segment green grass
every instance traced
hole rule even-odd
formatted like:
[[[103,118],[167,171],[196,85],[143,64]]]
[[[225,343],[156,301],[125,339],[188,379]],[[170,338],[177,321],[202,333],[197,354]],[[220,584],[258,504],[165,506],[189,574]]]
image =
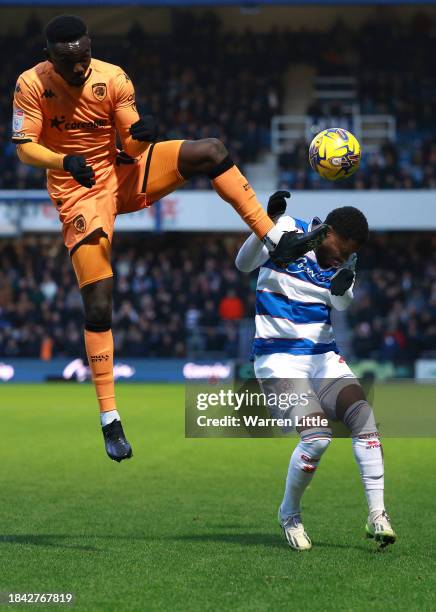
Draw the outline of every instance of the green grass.
[[[91,386],[54,385],[0,387],[0,415],[2,448],[0,520],[0,591],[74,592],[77,608],[85,610],[302,610],[434,610],[435,573],[432,558],[434,539],[435,444],[433,439],[385,439],[387,505],[400,540],[382,553],[363,536],[367,510],[357,470],[352,458],[350,440],[335,440],[323,459],[321,467],[305,497],[304,522],[315,546],[309,553],[296,553],[286,546],[275,520],[291,447],[289,439],[184,439],[184,391],[182,386],[159,385],[119,385],[118,396],[125,429],[134,449],[134,459],[118,464],[109,461],[105,454]],[[405,387],[383,387],[381,396],[405,397]],[[415,390],[407,387],[410,398]]]

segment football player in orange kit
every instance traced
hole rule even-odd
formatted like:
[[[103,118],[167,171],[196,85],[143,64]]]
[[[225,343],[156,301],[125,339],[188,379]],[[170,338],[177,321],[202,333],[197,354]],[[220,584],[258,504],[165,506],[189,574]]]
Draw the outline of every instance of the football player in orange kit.
[[[224,145],[217,139],[155,142],[156,130],[152,116],[139,117],[135,104],[135,94],[131,80],[120,67],[91,58],[91,45],[86,25],[80,17],[61,14],[46,25],[47,59],[19,75],[14,95],[13,136],[19,158],[23,163],[46,168],[48,192],[59,213],[65,245],[69,250],[83,300],[85,316],[85,345],[100,408],[101,421],[107,454],[113,460],[120,461],[132,456],[132,449],[125,437],[115,402],[113,371],[113,339],[111,330],[113,275],[110,259],[114,222],[117,215],[142,209],[168,194],[195,175],[208,175],[217,193],[230,204],[271,251],[271,258],[282,265],[313,249],[324,239],[328,227],[322,226],[309,234],[281,233],[259,203],[251,186],[232,161]],[[120,153],[115,146],[117,132],[125,153]]]

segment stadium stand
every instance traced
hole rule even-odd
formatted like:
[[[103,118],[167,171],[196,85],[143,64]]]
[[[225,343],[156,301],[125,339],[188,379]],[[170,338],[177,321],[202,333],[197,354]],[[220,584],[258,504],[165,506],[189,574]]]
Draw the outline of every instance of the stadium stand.
[[[124,235],[117,236],[115,242],[114,269],[116,273],[114,300],[114,336],[118,355],[174,357],[203,352],[236,357],[238,349],[238,320],[245,316],[253,316],[254,293],[249,278],[241,277],[234,266],[237,239],[222,240],[216,237],[192,236],[188,245],[181,234],[166,234],[164,238],[152,237],[154,249],[150,248],[150,236],[146,240]],[[0,355],[8,357],[17,356],[38,357],[83,355],[82,325],[83,319],[81,300],[64,246],[59,238],[37,236],[0,242],[0,255],[2,263],[0,274]]]
[[[117,355],[135,357],[211,356],[247,358],[247,354],[240,354],[240,333],[247,333],[243,321],[253,319],[256,275],[242,275],[235,270],[234,257],[241,240],[239,236],[219,237],[211,234],[201,235],[173,233],[160,236],[120,234],[116,236],[114,252],[115,285],[114,310],[114,332]],[[436,345],[436,238],[416,233],[376,233],[361,253],[354,301],[348,315],[352,333],[351,343],[354,359],[370,358],[402,364],[431,353]],[[49,358],[53,356],[83,356],[82,322],[83,318],[80,294],[76,288],[68,256],[59,237],[28,236],[19,240],[3,240],[0,244],[0,357],[20,356]]]
[[[285,73],[290,64],[310,64],[321,75],[359,75],[357,86],[362,113],[391,113],[397,120],[397,138],[395,143],[386,142],[376,151],[363,156],[362,170],[354,177],[338,186],[345,189],[432,188],[436,187],[436,121],[433,111],[436,99],[435,68],[432,59],[435,24],[422,12],[406,25],[380,18],[368,22],[357,32],[338,21],[329,31],[321,32],[280,30],[275,28],[267,33],[254,33],[249,30],[242,34],[224,31],[216,14],[209,13],[197,18],[193,13],[176,11],[173,16],[172,29],[169,34],[149,34],[137,23],[132,24],[127,37],[93,37],[94,56],[118,64],[122,55],[124,67],[136,85],[139,109],[153,112],[159,119],[160,139],[218,137],[226,142],[236,162],[243,165],[254,161],[269,148],[271,117],[282,112]],[[28,57],[43,59],[42,25],[33,16],[26,25],[26,38],[10,35],[1,37],[0,52],[10,60],[5,63],[0,91],[0,189],[44,188],[44,172],[19,164],[10,140],[11,94],[17,74],[28,67]],[[333,187],[317,177],[307,165],[307,143],[297,143],[279,159],[279,187],[308,189]],[[315,119],[341,116],[340,102],[336,101],[328,108],[315,104],[305,110]],[[190,183],[189,188],[209,188],[209,182],[202,178]],[[383,49],[383,69],[380,63],[379,50]],[[328,40],[335,40],[335,46],[327,44]]]

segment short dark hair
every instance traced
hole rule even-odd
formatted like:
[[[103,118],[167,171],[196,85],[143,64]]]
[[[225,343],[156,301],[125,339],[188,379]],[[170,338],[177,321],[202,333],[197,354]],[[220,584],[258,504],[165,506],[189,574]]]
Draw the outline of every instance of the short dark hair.
[[[333,210],[328,214],[325,223],[331,226],[333,230],[337,232],[341,236],[346,239],[350,239],[361,245],[368,241],[369,233],[369,229],[367,220],[364,214],[358,209],[352,206],[344,206]]]
[[[45,33],[48,43],[53,44],[60,42],[71,42],[77,40],[86,34],[87,34],[87,27],[84,21],[80,17],[72,15],[61,15],[53,18],[46,26]]]

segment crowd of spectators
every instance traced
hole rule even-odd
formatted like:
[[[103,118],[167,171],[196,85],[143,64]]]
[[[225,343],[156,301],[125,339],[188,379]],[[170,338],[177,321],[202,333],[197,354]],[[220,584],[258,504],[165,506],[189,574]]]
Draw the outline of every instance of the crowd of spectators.
[[[117,235],[114,244],[114,305],[113,324],[116,352],[119,357],[184,357],[207,356],[248,358],[244,335],[254,330],[244,322],[253,320],[254,312],[256,274],[242,275],[235,269],[234,259],[242,237],[167,233],[163,235]],[[351,348],[355,359],[369,358],[403,364],[436,350],[436,238],[434,233],[376,233],[360,254],[354,302],[348,312],[348,320],[352,334]],[[2,358],[21,356],[48,358],[56,356],[83,356],[83,318],[81,300],[69,259],[60,238],[29,236],[21,240],[0,240],[0,354]]]
[[[352,347],[355,358],[360,359],[372,358],[382,361],[391,361],[398,364],[408,364],[425,354],[436,354],[436,236],[434,232],[425,232],[409,233],[379,233],[372,235],[371,241],[359,254],[359,262],[357,280],[354,293],[355,298],[348,312],[348,321],[353,332]]]
[[[117,356],[140,357],[144,356],[173,357],[204,354],[237,357],[239,342],[239,321],[244,317],[254,317],[254,281],[238,273],[233,263],[238,239],[191,235],[188,242],[181,234],[166,234],[161,237],[148,235],[138,238],[122,235],[115,238],[113,265],[115,274],[114,289],[113,328]],[[67,253],[59,237],[29,237],[24,239],[0,241],[0,355],[4,357],[24,356],[28,357],[75,356],[83,355],[83,319],[81,299]]]
[[[436,189],[436,137],[427,137],[410,146],[406,144],[402,147],[389,142],[384,143],[376,152],[367,152],[363,155],[360,168],[353,176],[344,181],[332,182],[325,181],[316,173],[308,169],[308,147],[304,141],[300,141],[281,154],[278,159],[279,171],[278,189],[342,189],[346,190],[359,189]]]
[[[238,165],[254,161],[270,146],[270,121],[272,116],[282,112],[285,89],[284,77],[291,64],[309,63],[321,75],[357,76],[358,100],[361,113],[394,115],[398,124],[396,143],[385,143],[378,152],[364,156],[363,169],[354,177],[342,184],[343,188],[434,188],[436,184],[436,141],[435,137],[436,69],[433,59],[436,25],[422,12],[406,23],[395,20],[390,13],[380,13],[357,30],[340,21],[327,31],[293,30],[275,27],[266,33],[224,31],[216,13],[208,12],[198,16],[190,12],[173,11],[172,28],[168,34],[149,34],[137,23],[133,23],[126,37],[93,36],[93,54],[97,57],[123,66],[135,83],[139,110],[153,113],[158,118],[160,139],[218,137],[225,141]],[[18,164],[14,147],[9,140],[10,132],[11,98],[17,74],[43,58],[42,24],[34,16],[28,22],[24,36],[1,36],[0,51],[9,61],[4,63],[0,93],[0,188],[43,188],[44,172]],[[320,181],[307,164],[307,143],[301,143],[281,157],[279,184],[291,188],[331,188],[327,181]],[[308,107],[307,112],[315,119],[341,117],[340,103],[329,109]],[[209,188],[209,181],[201,178],[189,184],[190,188]]]
[[[407,23],[394,19],[391,13],[380,13],[356,31],[349,27],[345,21],[339,20],[330,31],[315,36],[306,32],[299,34],[294,48],[301,61],[306,61],[316,68],[319,76],[351,76],[356,78],[358,107],[361,114],[392,115],[396,121],[396,143],[385,141],[376,152],[364,152],[360,171],[347,181],[332,184],[322,180],[307,166],[307,143],[301,142],[289,148],[279,159],[279,185],[294,189],[327,189],[331,188],[354,189],[424,189],[436,187],[436,119],[433,109],[436,102],[436,68],[431,55],[436,41],[436,24],[422,11]],[[347,127],[350,118],[339,100],[311,104],[307,110],[315,125],[319,122]]]

